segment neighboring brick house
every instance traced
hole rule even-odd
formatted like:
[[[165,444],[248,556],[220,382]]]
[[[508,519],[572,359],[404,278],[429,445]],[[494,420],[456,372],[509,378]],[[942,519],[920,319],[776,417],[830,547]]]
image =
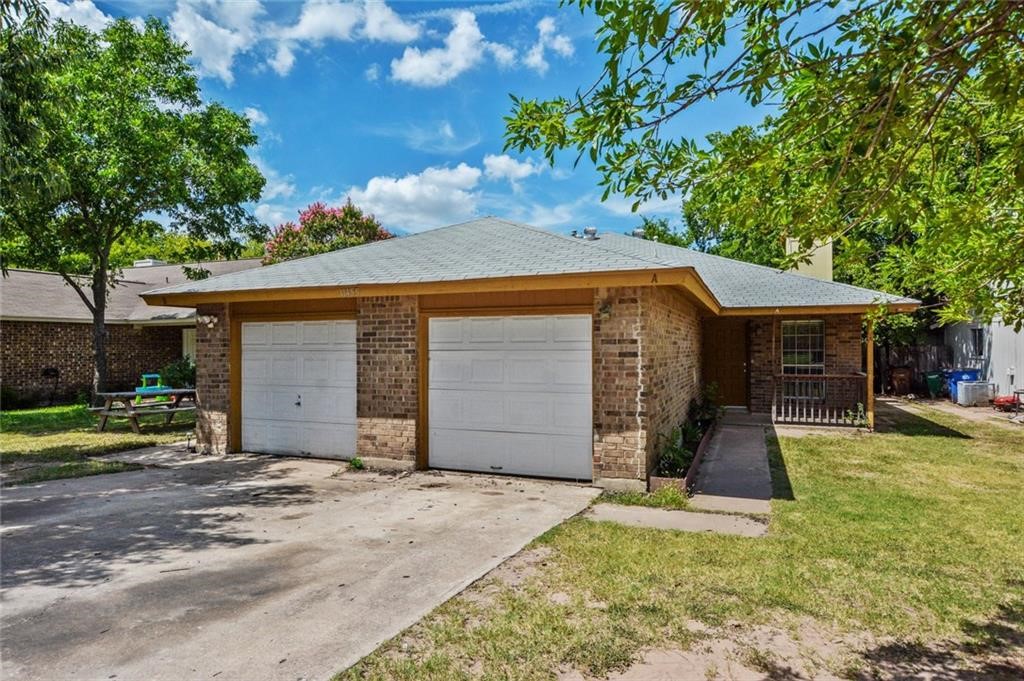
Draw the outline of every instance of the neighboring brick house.
[[[69,400],[91,390],[93,378],[93,345],[91,313],[77,294],[59,275],[49,272],[11,269],[0,280],[0,385],[4,398],[19,404]],[[184,355],[193,355],[195,346],[195,315],[191,309],[150,307],[139,297],[140,293],[155,286],[176,284],[187,280],[182,265],[171,265],[155,260],[145,260],[123,270],[108,299],[107,320],[109,385],[111,389],[129,389],[138,383],[139,374],[156,371]],[[259,266],[259,259],[245,259],[194,264],[216,275]]]
[[[143,296],[149,304],[197,308],[199,440],[210,451],[245,451],[341,458],[362,457],[369,465],[467,470],[585,480],[608,487],[642,488],[657,456],[660,437],[685,419],[688,406],[710,382],[717,384],[725,405],[771,414],[777,421],[850,422],[859,409],[872,419],[871,397],[866,390],[871,368],[862,366],[864,314],[881,304],[899,312],[914,309],[918,301],[743,263],[616,233],[566,237],[493,217],[410,236],[147,292]]]

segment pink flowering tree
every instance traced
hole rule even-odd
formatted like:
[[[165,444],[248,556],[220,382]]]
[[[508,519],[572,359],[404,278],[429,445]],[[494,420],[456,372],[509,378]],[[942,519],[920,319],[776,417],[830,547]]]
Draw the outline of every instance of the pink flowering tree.
[[[349,200],[342,207],[329,207],[321,202],[315,202],[299,213],[298,223],[288,222],[281,224],[273,230],[270,240],[265,245],[264,265],[327,252],[393,237],[373,215],[366,214]]]

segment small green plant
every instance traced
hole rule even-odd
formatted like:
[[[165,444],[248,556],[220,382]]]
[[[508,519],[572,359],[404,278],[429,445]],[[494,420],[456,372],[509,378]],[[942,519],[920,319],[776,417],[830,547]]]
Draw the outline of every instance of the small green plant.
[[[191,388],[195,386],[196,376],[196,367],[192,359],[186,356],[172,362],[164,367],[160,371],[160,375],[164,385],[173,388]]]
[[[863,403],[858,403],[856,413],[852,410],[847,410],[845,414],[845,419],[852,423],[855,427],[866,427],[868,423],[867,421],[866,412]]]
[[[349,470],[365,470],[365,464],[360,457],[353,457],[349,462]]]
[[[693,460],[694,452],[685,439],[683,427],[675,427],[668,436],[660,435],[660,453],[654,474],[661,477],[683,477]]]
[[[651,493],[643,492],[604,492],[598,500],[604,503],[611,503],[630,506],[640,506],[669,509],[684,509],[688,507],[688,496],[682,489],[673,485],[666,485]]]

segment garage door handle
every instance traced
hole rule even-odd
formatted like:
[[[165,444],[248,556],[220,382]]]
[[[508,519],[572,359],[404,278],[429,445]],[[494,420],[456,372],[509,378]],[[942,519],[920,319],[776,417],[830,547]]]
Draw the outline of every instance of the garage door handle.
[[[490,466],[491,469],[494,470],[498,471],[503,470],[503,467],[501,466]]]
[[[298,395],[298,400],[294,403],[296,407],[301,407],[301,395]]]

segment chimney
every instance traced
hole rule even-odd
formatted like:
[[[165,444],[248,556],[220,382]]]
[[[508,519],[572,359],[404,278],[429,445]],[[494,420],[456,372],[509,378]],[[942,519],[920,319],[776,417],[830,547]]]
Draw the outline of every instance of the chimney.
[[[833,248],[831,238],[823,243],[816,240],[809,253],[809,262],[802,262],[797,264],[794,269],[797,273],[827,281],[833,281]],[[799,239],[787,237],[785,245],[787,255],[802,251]]]
[[[168,263],[163,260],[152,258],[144,258],[146,259],[135,260],[132,267],[138,268],[151,267],[165,265]]]

